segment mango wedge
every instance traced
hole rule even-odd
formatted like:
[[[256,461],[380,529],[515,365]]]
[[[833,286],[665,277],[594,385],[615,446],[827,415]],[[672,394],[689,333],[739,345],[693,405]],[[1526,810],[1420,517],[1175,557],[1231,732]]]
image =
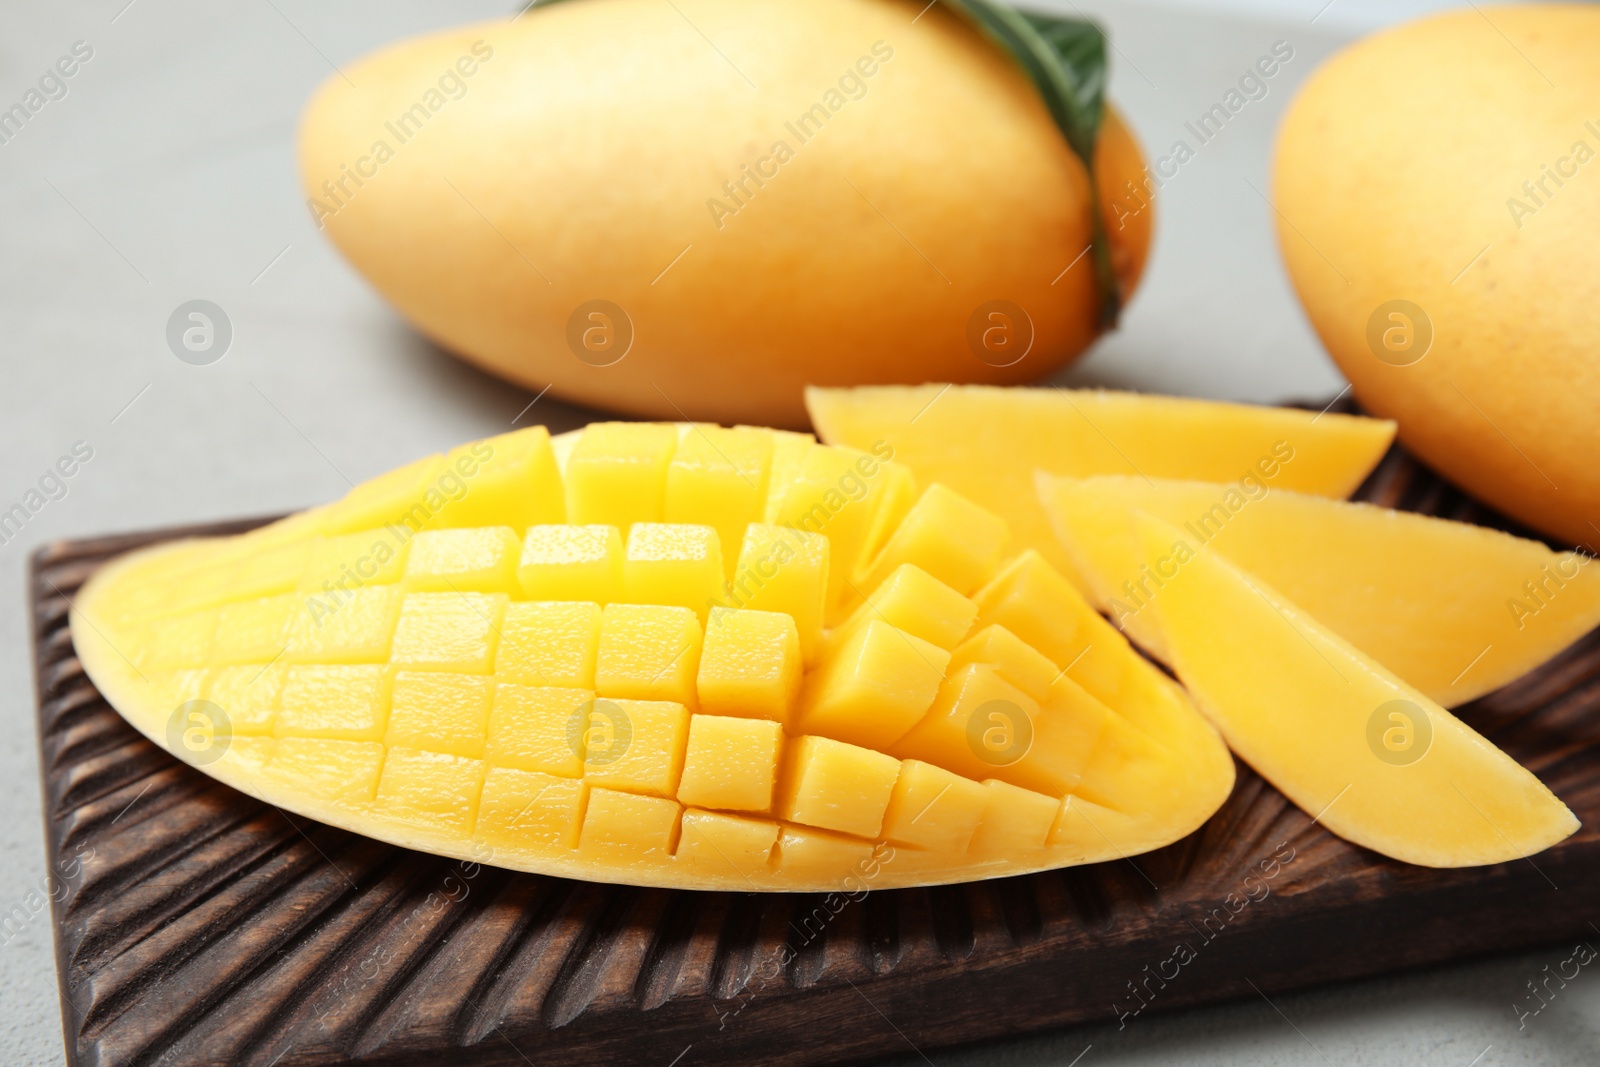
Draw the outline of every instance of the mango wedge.
[[[1158,588],[1158,579],[1140,568],[1145,559],[1135,538],[1133,514],[1141,510],[1182,529],[1190,541],[1210,545],[1236,565],[1269,584],[1335,632],[1436,702],[1447,707],[1465,703],[1534,669],[1600,624],[1600,566],[1581,552],[1556,553],[1540,543],[1474,525],[1265,487],[1261,479],[1225,485],[1116,476],[1070,479],[1040,473],[1038,494],[1062,543],[1085,581],[1089,599],[1149,652],[1166,661],[1168,657],[1152,615],[1142,609]]]
[[[1249,575],[1181,529],[1139,512],[1135,527],[1144,559],[1166,582],[1149,602],[1179,676],[1237,754],[1320,824],[1347,840],[1405,862],[1434,867],[1480,866],[1528,856],[1561,841],[1579,828],[1576,818],[1537,778],[1424,694],[1402,681],[1262,581]]]
[[[1349,497],[1383,456],[1396,434],[1393,421],[1113,391],[933,385],[807,389],[805,403],[825,443],[862,449],[883,441],[922,483],[940,482],[1007,520],[1017,548],[1032,548],[1082,586],[1071,559],[1061,550],[1035,494],[1034,470],[1075,477],[1110,474],[1226,482],[1269,468],[1271,486],[1337,498]]]
[[[361,484],[345,498],[238,537],[172,543],[113,561],[80,591],[71,628],[84,668],[117,710],[149,738],[218,779],[276,806],[409,848],[553,875],[655,886],[766,892],[905,886],[994,877],[1125,856],[1173,842],[1201,825],[1232,791],[1233,757],[1181,690],[1137,653],[1037,552],[1013,553],[1005,521],[942,485],[920,486],[882,441],[864,451],[821,446],[805,435],[745,428],[604,423],[552,440],[541,427],[473,443]]]

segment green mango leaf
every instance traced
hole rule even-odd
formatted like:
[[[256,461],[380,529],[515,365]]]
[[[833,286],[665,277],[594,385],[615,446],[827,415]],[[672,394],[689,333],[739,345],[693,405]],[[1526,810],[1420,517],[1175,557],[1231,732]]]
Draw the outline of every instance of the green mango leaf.
[[[1017,11],[993,0],[941,0],[1007,51],[1034,83],[1064,139],[1087,168],[1091,197],[1091,255],[1100,297],[1099,324],[1103,330],[1115,326],[1122,302],[1111,263],[1109,243],[1100,209],[1100,195],[1093,165],[1095,148],[1104,112],[1107,71],[1106,40],[1103,31],[1092,21]]]

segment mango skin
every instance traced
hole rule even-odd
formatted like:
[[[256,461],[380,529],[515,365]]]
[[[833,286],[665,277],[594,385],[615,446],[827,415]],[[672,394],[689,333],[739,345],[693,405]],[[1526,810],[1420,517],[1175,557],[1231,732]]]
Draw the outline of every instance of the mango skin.
[[[1370,412],[1398,420],[1400,441],[1469,492],[1547,535],[1591,547],[1600,540],[1600,275],[1600,62],[1600,8],[1576,5],[1471,8],[1433,16],[1363,40],[1330,59],[1305,85],[1284,119],[1276,151],[1275,190],[1280,248],[1311,322]],[[1421,307],[1432,324],[1432,346],[1419,361],[1400,367],[1377,357],[1368,342],[1368,322],[1379,305],[1399,298]],[[1561,185],[1546,177],[1546,166],[1567,171]]]
[[[576,0],[533,10],[514,21],[478,25],[401,43],[347,67],[320,88],[303,115],[298,152],[308,205],[342,254],[419,330],[451,352],[527,387],[598,407],[650,417],[803,426],[805,384],[960,382],[1013,383],[1045,376],[1083,351],[1098,334],[1090,242],[1089,179],[1014,61],[953,14],[906,0],[686,0],[676,6],[649,0]],[[1027,310],[1035,335],[1026,356],[1004,368],[977,358],[967,328],[979,304],[1005,299]],[[578,306],[599,298],[621,306],[633,326],[633,344],[621,361],[574,355],[567,328]],[[1096,155],[1096,178],[1107,191],[1142,178],[1143,157],[1125,126],[1109,113]],[[1136,286],[1149,244],[1153,211],[1118,220],[1102,208],[1124,296]],[[792,151],[738,207],[722,185],[771,156],[779,140]],[[466,56],[473,75],[456,74],[419,130],[389,128]],[[804,141],[787,127],[850,75],[842,106]]]

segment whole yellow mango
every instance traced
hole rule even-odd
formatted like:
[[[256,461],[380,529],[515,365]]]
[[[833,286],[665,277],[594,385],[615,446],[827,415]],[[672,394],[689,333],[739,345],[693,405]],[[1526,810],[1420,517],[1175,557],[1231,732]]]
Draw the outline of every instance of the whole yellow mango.
[[[1044,376],[1081,352],[1100,332],[1089,176],[1017,63],[960,17],[913,0],[580,0],[533,9],[515,19],[437,34],[387,48],[328,80],[308,105],[300,136],[301,170],[311,212],[341,251],[413,325],[448,350],[530,388],[614,411],[669,418],[803,425],[805,384],[960,382],[1010,383]],[[1124,299],[1140,275],[1150,238],[1151,211],[1119,219],[1101,197],[1112,262]],[[1142,179],[1142,155],[1124,125],[1108,109],[1094,159],[1100,189]]]
[[[1330,59],[1305,85],[1284,119],[1276,154],[1275,195],[1280,243],[1290,274],[1315,328],[1369,410],[1398,421],[1400,441],[1473,494],[1550,536],[1600,546],[1600,235],[1600,7],[1573,4],[1472,8],[1433,16],[1363,40]]]

